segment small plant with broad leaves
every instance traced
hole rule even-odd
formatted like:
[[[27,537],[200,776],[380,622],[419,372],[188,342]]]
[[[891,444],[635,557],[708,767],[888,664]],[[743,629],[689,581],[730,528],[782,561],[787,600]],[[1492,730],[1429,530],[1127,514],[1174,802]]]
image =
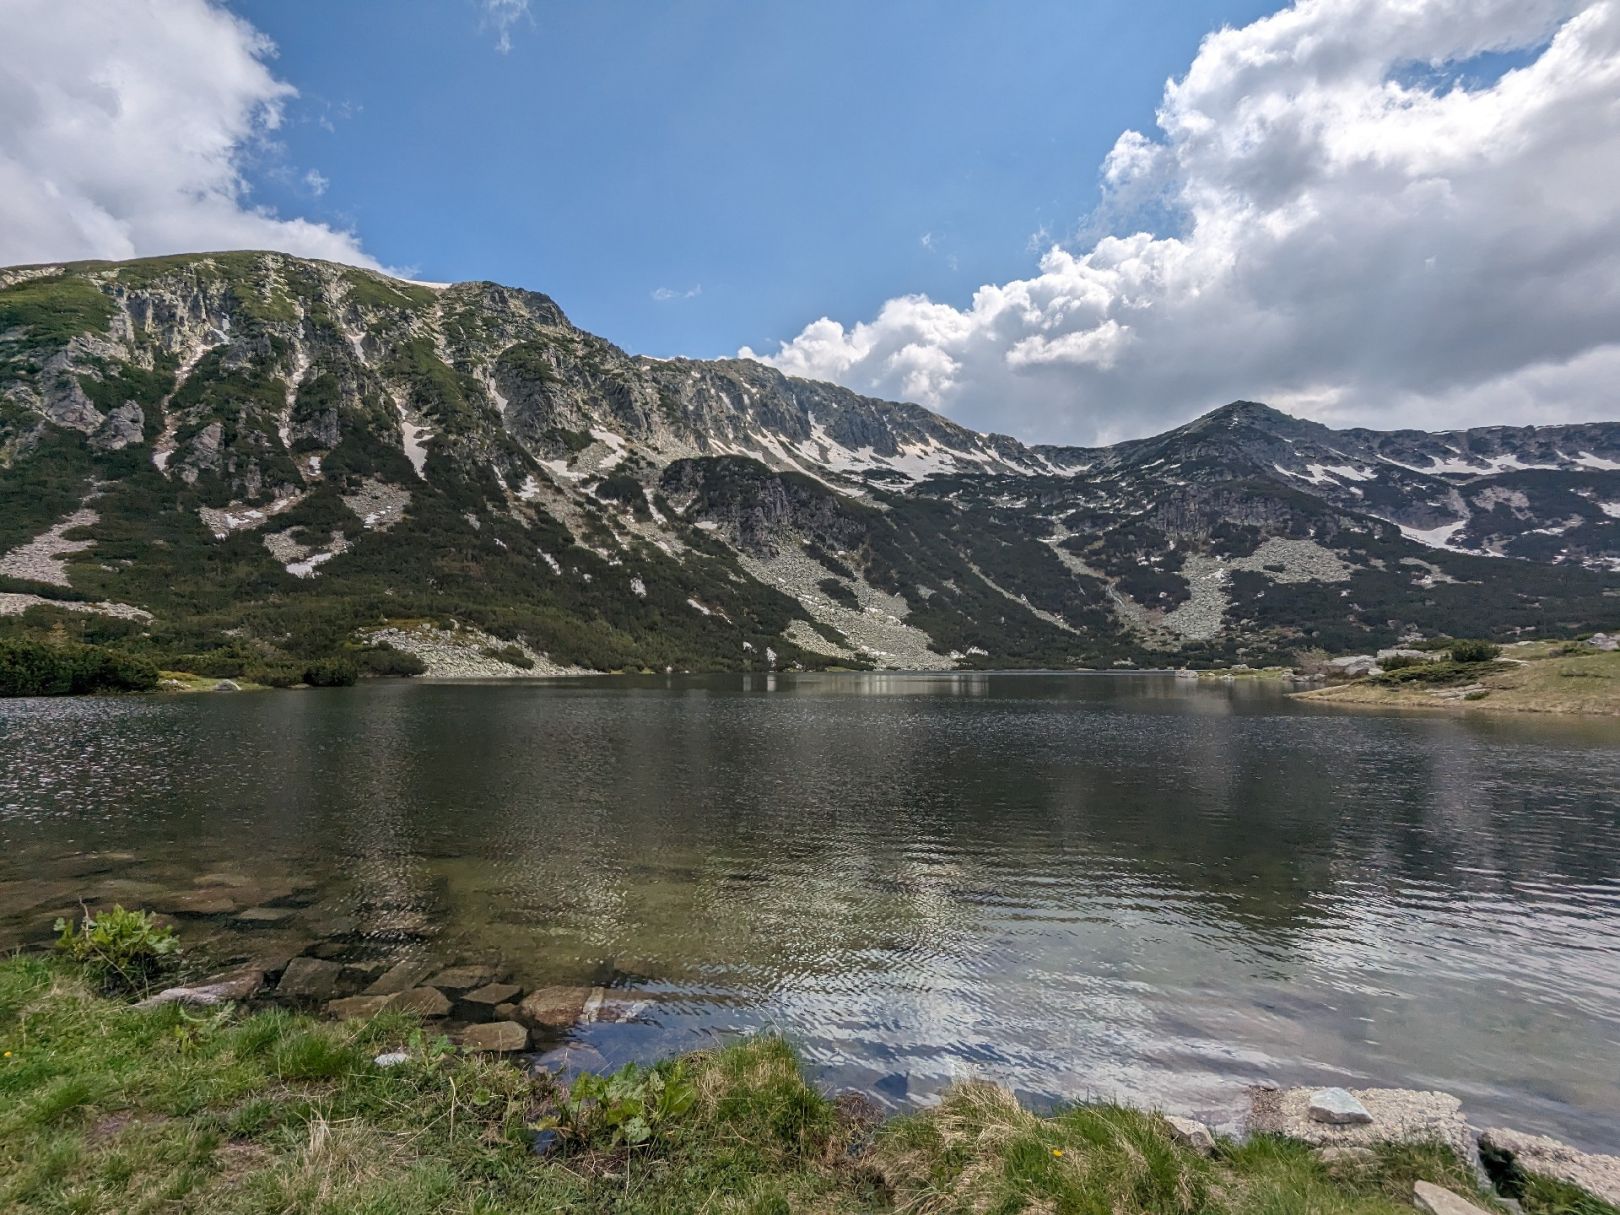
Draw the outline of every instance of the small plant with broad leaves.
[[[82,967],[103,990],[114,993],[143,993],[176,963],[180,945],[173,929],[158,922],[151,913],[114,906],[110,911],[93,914],[87,909],[77,923],[58,918],[54,927],[59,934],[55,949]]]
[[[555,1112],[537,1122],[534,1129],[544,1135],[553,1134],[564,1148],[573,1150],[643,1148],[672,1136],[680,1119],[696,1104],[697,1090],[684,1062],[677,1060],[647,1068],[632,1063],[609,1075],[581,1073],[567,1090],[555,1096]]]

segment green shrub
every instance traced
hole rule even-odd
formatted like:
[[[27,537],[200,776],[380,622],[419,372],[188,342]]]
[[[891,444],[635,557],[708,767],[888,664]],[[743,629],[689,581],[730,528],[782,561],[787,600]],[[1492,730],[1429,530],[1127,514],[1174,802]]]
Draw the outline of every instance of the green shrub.
[[[157,668],[147,660],[103,647],[73,644],[51,645],[23,638],[0,639],[0,696],[40,696],[81,694],[103,691],[146,691],[156,687],[158,677]]]
[[[250,667],[245,673],[244,677],[251,682],[274,688],[287,688],[303,681],[304,672],[296,666],[288,664],[277,664],[262,666]]]
[[[366,675],[384,677],[406,677],[422,675],[426,670],[426,664],[414,654],[394,648],[386,643],[378,643],[373,647],[360,651],[354,656],[361,672]]]
[[[653,1067],[641,1067],[631,1062],[612,1075],[580,1074],[566,1092],[556,1096],[554,1113],[539,1121],[536,1130],[555,1132],[571,1149],[639,1147],[670,1134],[676,1122],[694,1106],[698,1093],[683,1061],[678,1060]]]
[[[481,651],[484,656],[496,659],[518,668],[528,670],[533,668],[535,663],[518,645],[507,645],[502,647],[488,647]]]
[[[359,675],[358,667],[354,662],[344,658],[318,659],[306,665],[303,672],[303,682],[312,687],[345,687],[352,686],[357,682]]]
[[[1501,647],[1491,642],[1475,639],[1459,639],[1450,645],[1450,656],[1452,661],[1458,663],[1479,663],[1492,661],[1500,655]]]
[[[1429,663],[1434,660],[1406,655],[1394,655],[1388,658],[1380,660],[1380,665],[1385,672],[1399,670]]]
[[[160,924],[150,913],[115,907],[96,916],[87,911],[76,925],[63,918],[56,921],[57,950],[85,969],[88,975],[106,991],[128,993],[145,992],[158,976],[172,967],[180,946],[173,929]]]

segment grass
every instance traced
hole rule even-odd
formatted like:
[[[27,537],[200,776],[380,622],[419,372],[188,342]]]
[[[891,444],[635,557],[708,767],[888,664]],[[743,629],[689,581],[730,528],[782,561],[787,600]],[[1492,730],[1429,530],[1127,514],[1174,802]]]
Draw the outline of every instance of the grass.
[[[1475,665],[1477,670],[1461,682],[1482,684],[1483,695],[1476,693],[1466,699],[1445,699],[1436,694],[1442,685],[1419,678],[1393,678],[1385,676],[1297,694],[1300,699],[1350,705],[1421,708],[1463,708],[1474,710],[1595,715],[1620,715],[1620,652],[1601,652],[1543,643],[1505,648],[1502,661]],[[1424,670],[1419,666],[1391,672],[1391,676],[1406,677]],[[1455,667],[1450,663],[1435,663],[1434,667]]]
[[[1150,1211],[1162,1215],[1392,1215],[1409,1212],[1412,1181],[1425,1177],[1502,1210],[1475,1190],[1467,1167],[1444,1147],[1386,1147],[1361,1164],[1327,1165],[1304,1145],[1266,1138],[1221,1145],[1212,1159],[1180,1147],[1157,1114],[1110,1105],[1082,1105],[1039,1117],[995,1085],[969,1082],[950,1091],[937,1107],[877,1125],[808,1085],[792,1050],[778,1038],[758,1038],[687,1056],[679,1063],[696,1096],[674,1124],[642,1149],[585,1142],[542,1158],[533,1151],[529,1128],[556,1107],[556,1090],[507,1063],[457,1055],[401,1015],[334,1024],[283,1011],[138,1009],[94,994],[59,961],[20,957],[0,962],[0,1210],[22,1212],[364,1213],[368,1215],[601,1212],[639,1215],[696,1211],[758,1215],[869,1213],[1106,1215]],[[1585,1196],[1526,1189],[1530,1215],[1616,1215]],[[374,1054],[408,1044],[411,1061],[386,1071],[372,1064]]]

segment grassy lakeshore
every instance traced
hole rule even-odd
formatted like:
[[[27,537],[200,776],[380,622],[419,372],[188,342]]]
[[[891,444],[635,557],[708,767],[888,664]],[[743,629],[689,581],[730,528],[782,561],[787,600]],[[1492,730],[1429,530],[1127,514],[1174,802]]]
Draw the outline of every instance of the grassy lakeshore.
[[[1408,1211],[1415,1179],[1441,1183],[1492,1210],[1506,1209],[1476,1189],[1470,1170],[1445,1147],[1386,1147],[1364,1160],[1326,1164],[1304,1145],[1265,1137],[1219,1145],[1212,1157],[1180,1146],[1160,1116],[1113,1105],[1084,1105],[1038,1117],[992,1084],[963,1084],[927,1111],[878,1123],[862,1102],[829,1098],[807,1083],[790,1048],[777,1038],[761,1038],[683,1057],[637,1073],[637,1093],[650,1093],[640,1129],[605,1098],[584,1118],[551,1081],[492,1058],[460,1055],[400,1014],[335,1024],[279,1010],[137,1008],[94,993],[60,961],[17,956],[0,964],[0,1210],[23,1212],[387,1213],[718,1212],[770,1213],[983,1212],[1389,1215]],[[1524,1207],[1533,1214],[1615,1215],[1612,1208],[1566,1192],[1532,1190]],[[535,1153],[533,1128],[559,1116],[573,1134],[546,1156]],[[408,1061],[385,1069],[373,1057],[400,1048]]]
[[[1558,643],[1536,642],[1505,647],[1500,662],[1490,664],[1461,684],[1475,690],[1459,696],[1456,688],[1418,682],[1389,682],[1379,679],[1367,679],[1293,694],[1304,701],[1353,706],[1620,716],[1620,652],[1562,653]]]

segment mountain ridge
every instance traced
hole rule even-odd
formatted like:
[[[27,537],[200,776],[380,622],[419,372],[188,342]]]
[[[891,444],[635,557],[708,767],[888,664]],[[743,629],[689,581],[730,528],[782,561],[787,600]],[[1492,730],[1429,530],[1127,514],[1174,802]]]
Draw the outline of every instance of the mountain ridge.
[[[1091,665],[1270,658],[1439,631],[1554,634],[1612,623],[1620,588],[1620,424],[1602,423],[1439,432],[1335,430],[1255,402],[1235,401],[1161,434],[1096,448],[1035,445],[973,431],[915,404],[886,402],[749,361],[637,357],[574,326],[551,296],[489,282],[430,284],[275,253],[238,252],[0,269],[0,595],[24,612],[9,627],[99,629],[165,657],[215,656],[217,670],[362,645],[383,630],[410,647],[412,629],[478,641],[468,671],[502,668],[482,651],[515,645],[539,669],[649,667]],[[150,624],[83,610],[83,603],[119,604],[150,614]]]

